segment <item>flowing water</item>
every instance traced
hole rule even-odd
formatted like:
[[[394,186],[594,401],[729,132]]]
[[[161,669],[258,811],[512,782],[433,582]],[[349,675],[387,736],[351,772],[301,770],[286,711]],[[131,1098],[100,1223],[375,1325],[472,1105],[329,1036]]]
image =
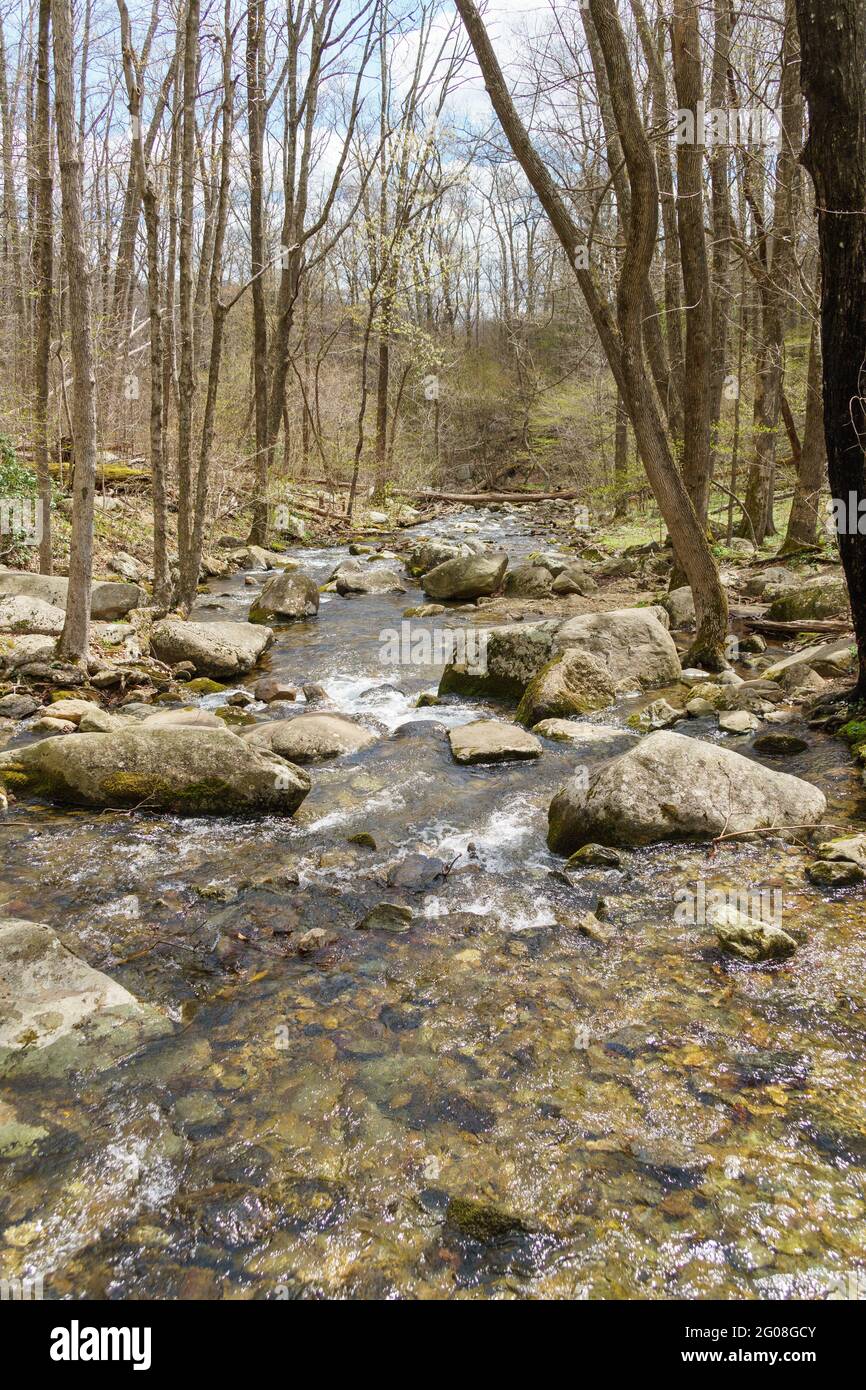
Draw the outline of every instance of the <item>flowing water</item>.
[[[321,682],[338,708],[372,720],[382,739],[363,753],[310,768],[314,787],[294,819],[211,820],[14,806],[3,823],[3,914],[47,922],[86,959],[175,1020],[175,1035],[98,1074],[17,1083],[11,1094],[19,1118],[42,1132],[38,1144],[0,1161],[0,1273],[44,1278],[46,1297],[448,1297],[715,1298],[838,1297],[866,1287],[866,944],[862,889],[823,894],[804,881],[805,847],[772,840],[721,846],[665,845],[623,854],[623,867],[567,875],[545,846],[547,804],[576,762],[567,745],[547,740],[539,763],[466,768],[454,765],[443,728],[497,711],[474,702],[415,709],[418,693],[436,688],[440,668],[389,667],[381,637],[422,594],[323,598],[318,619],[283,628],[263,667],[295,683]],[[801,945],[783,966],[747,968],[720,956],[711,929],[675,918],[675,893],[701,879],[712,885],[782,890],[785,924]],[[864,798],[843,744],[810,732],[808,751],[783,764],[826,790],[834,822],[862,818]],[[214,582],[197,618],[244,617],[253,592],[240,576]],[[419,851],[450,867],[415,893],[387,886],[388,867]],[[355,929],[368,908],[384,900],[410,904],[416,916],[405,932]],[[514,520],[486,517],[477,533],[520,556],[538,545]],[[603,899],[612,934],[606,946],[581,936],[574,922]],[[321,583],[346,552],[301,550],[297,558]],[[310,956],[298,955],[291,937],[322,926],[333,943]],[[624,701],[604,722],[623,722],[634,701]],[[361,831],[374,836],[376,849],[348,842]],[[717,738],[708,719],[686,731]]]

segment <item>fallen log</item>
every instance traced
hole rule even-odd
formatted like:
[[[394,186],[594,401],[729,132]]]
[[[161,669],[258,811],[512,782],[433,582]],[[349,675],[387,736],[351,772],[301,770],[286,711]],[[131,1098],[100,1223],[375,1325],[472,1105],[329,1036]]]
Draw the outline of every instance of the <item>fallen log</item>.
[[[775,634],[822,633],[844,635],[851,633],[851,640],[854,640],[850,621],[826,619],[822,620],[808,619],[790,621],[770,620],[764,616],[768,609],[750,605],[732,605],[729,609],[729,617],[759,631]]]
[[[518,504],[537,501],[580,501],[583,495],[577,491],[565,492],[519,492],[449,493],[430,490],[417,490],[395,489],[396,495],[419,499],[468,504],[469,505],[485,505],[491,503],[514,503]]]

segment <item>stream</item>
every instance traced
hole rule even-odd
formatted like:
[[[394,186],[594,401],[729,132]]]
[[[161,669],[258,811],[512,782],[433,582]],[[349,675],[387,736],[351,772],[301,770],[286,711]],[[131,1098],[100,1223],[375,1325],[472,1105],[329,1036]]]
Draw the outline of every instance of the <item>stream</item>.
[[[0,1161],[0,1270],[44,1279],[47,1298],[827,1298],[866,1292],[866,950],[862,889],[821,892],[805,881],[806,848],[768,836],[719,846],[668,844],[622,854],[623,868],[588,868],[569,877],[545,843],[548,802],[574,769],[575,751],[549,739],[538,762],[460,768],[452,758],[444,728],[503,711],[475,700],[416,709],[418,694],[435,691],[442,667],[387,666],[381,636],[424,596],[411,580],[405,594],[323,596],[317,619],[282,627],[260,670],[298,684],[321,682],[337,710],[372,720],[382,739],[364,752],[308,768],[314,786],[294,818],[204,819],[14,805],[3,822],[3,914],[47,922],[87,961],[172,1017],[175,1035],[98,1074],[17,1083],[16,1110],[45,1134],[37,1150]],[[675,920],[675,891],[695,883],[779,889],[800,949],[782,965],[752,968],[721,956],[711,928]],[[862,824],[866,800],[845,744],[792,723],[809,738],[806,752],[771,765],[816,782],[829,798],[828,819]],[[473,514],[419,527],[425,535],[468,533],[519,558],[540,546],[521,516]],[[245,618],[255,590],[238,575],[210,582],[193,618]],[[388,868],[417,853],[443,860],[449,871],[399,892],[387,883]],[[356,930],[356,923],[380,901],[409,903],[415,915],[405,931]],[[290,552],[320,584],[346,554],[345,548]],[[600,904],[613,935],[604,945],[580,935],[575,919]],[[324,950],[299,956],[291,937],[316,926],[334,939]],[[662,691],[596,716],[615,724]],[[696,719],[682,733],[719,739],[714,719]],[[477,621],[482,610],[449,613],[428,623]],[[208,709],[227,702],[232,690],[201,699]],[[366,831],[376,848],[349,842]],[[750,754],[748,736],[728,744]]]

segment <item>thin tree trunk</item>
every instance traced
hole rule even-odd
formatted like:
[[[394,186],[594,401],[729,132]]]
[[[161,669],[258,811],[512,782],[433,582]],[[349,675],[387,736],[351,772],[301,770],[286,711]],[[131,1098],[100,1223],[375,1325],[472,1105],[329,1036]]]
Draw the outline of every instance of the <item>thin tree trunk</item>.
[[[69,325],[73,367],[74,471],[72,527],[66,616],[57,651],[68,660],[83,661],[87,656],[89,640],[96,445],[96,392],[91,319],[91,271],[87,256],[82,205],[80,153],[74,111],[72,0],[53,0],[53,40],[57,139],[62,201],[62,227],[68,278]]]
[[[36,88],[35,148],[37,171],[36,208],[34,234],[34,263],[36,280],[35,329],[33,376],[34,394],[34,428],[41,527],[39,557],[41,574],[52,575],[51,480],[49,466],[49,444],[48,421],[53,280],[53,189],[50,111],[50,54],[51,0],[39,0]]]
[[[793,500],[785,540],[780,554],[817,544],[821,493],[827,477],[827,458],[823,419],[822,360],[819,324],[815,321],[812,326],[807,379],[807,396],[804,431]]]

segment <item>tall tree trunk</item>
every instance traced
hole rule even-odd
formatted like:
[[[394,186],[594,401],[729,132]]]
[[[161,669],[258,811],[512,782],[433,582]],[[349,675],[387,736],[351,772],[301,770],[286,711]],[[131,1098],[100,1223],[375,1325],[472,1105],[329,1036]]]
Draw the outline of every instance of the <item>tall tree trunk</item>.
[[[727,632],[727,602],[708,543],[677,468],[646,376],[642,337],[642,304],[658,230],[658,191],[654,159],[639,117],[629,53],[617,14],[605,0],[590,0],[590,11],[604,53],[614,110],[631,182],[631,218],[618,295],[617,328],[589,270],[580,265],[577,253],[584,241],[545,165],[541,161],[515,108],[483,22],[473,0],[455,0],[480,66],[491,101],[512,149],[544,207],[572,265],[612,371],[626,403],[644,466],[681,564],[692,588],[698,617],[698,633],[690,656],[717,668],[724,663],[723,650]]]
[[[250,167],[250,226],[253,339],[253,379],[255,438],[254,472],[261,493],[266,495],[268,444],[268,395],[267,324],[264,287],[264,237],[263,146],[264,142],[266,59],[265,52],[266,0],[249,0],[246,46],[247,105]],[[264,498],[264,518],[260,509],[253,522],[253,534],[263,542],[267,532],[267,502]]]
[[[817,544],[821,492],[827,476],[827,459],[823,420],[822,361],[819,324],[815,321],[812,326],[807,377],[807,396],[802,448],[799,460],[793,500],[785,539],[781,553]]]
[[[698,519],[705,525],[708,513],[712,455],[710,447],[711,402],[710,391],[712,305],[704,223],[703,186],[703,142],[682,143],[677,146],[678,181],[677,210],[680,249],[686,307],[686,357],[688,368],[684,377],[684,439],[682,465],[684,481]],[[677,98],[681,108],[695,112],[696,130],[703,101],[698,0],[674,0],[673,37],[674,70]]]
[[[866,78],[866,6],[862,0],[796,0],[802,54],[801,79],[809,107],[810,129],[802,160],[815,183],[822,270],[822,334],[825,432],[831,496],[843,505],[849,524],[838,533],[839,548],[849,592],[859,654],[858,695],[866,698],[866,538],[857,527],[861,506],[866,514],[866,370]]]
[[[89,638],[96,453],[96,392],[91,317],[91,273],[86,248],[82,202],[80,151],[74,111],[72,0],[53,0],[53,41],[57,140],[62,202],[62,228],[67,270],[69,324],[73,371],[74,475],[72,524],[66,616],[57,651],[68,660],[83,661],[88,653]]]
[[[40,572],[47,575],[52,573],[51,489],[48,424],[53,278],[53,192],[50,114],[50,44],[51,0],[39,0],[36,90],[35,148],[37,171],[36,207],[34,234],[34,263],[36,286],[34,358],[33,363],[34,425],[39,503],[41,513]]]
[[[179,227],[179,384],[177,465],[178,479],[178,546],[181,583],[188,571],[193,522],[193,483],[192,474],[193,416],[195,385],[193,250],[195,181],[195,105],[197,88],[199,49],[199,0],[187,0],[184,43],[180,164],[181,204]]]

